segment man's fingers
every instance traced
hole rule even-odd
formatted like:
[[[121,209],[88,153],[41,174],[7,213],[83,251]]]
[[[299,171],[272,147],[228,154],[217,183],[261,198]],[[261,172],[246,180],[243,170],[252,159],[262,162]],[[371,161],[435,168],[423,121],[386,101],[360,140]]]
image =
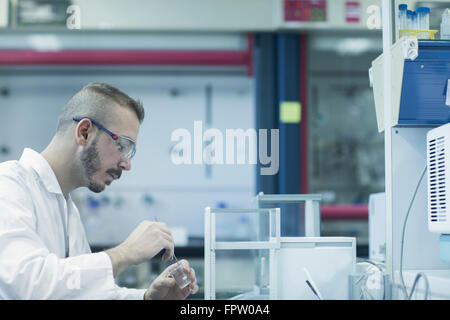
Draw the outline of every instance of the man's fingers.
[[[188,267],[184,267],[183,269],[186,274],[188,275],[191,280],[191,282],[195,282],[196,280],[195,274],[195,270],[192,268]]]
[[[164,252],[162,259],[164,263],[174,256],[174,246],[173,239],[171,238],[166,238],[164,237],[161,241],[161,249],[165,249],[165,254]]]
[[[188,272],[190,271],[190,267],[188,261],[185,259],[183,259],[179,261],[183,266],[184,271]]]
[[[174,242],[173,237],[171,232],[164,223],[160,222],[153,222],[154,226],[159,230],[159,243],[161,247],[161,249],[166,249],[166,253],[170,256],[168,258],[167,255],[163,256],[163,260],[164,262],[169,260],[169,258],[173,256],[174,250]]]
[[[187,298],[187,297],[191,292],[191,290],[189,286],[187,286],[181,290],[183,295],[183,299]]]
[[[169,236],[165,234],[162,236],[165,238],[163,238],[165,242],[163,243],[165,244],[164,247],[165,249],[171,251],[173,256],[174,248],[174,241],[172,236]]]
[[[175,279],[170,277],[163,277],[156,282],[158,283],[155,283],[155,288],[168,287],[173,287],[176,283]]]
[[[186,274],[188,275],[191,280],[191,282],[195,280],[195,273],[194,269],[193,269],[189,267],[184,267],[183,270],[185,273]]]
[[[192,286],[191,289],[191,294],[194,294],[198,292],[199,288],[197,284],[196,284]]]
[[[172,234],[170,230],[165,223],[159,222],[154,222],[157,227],[165,234],[166,234],[171,237],[172,237]]]
[[[173,255],[174,254],[170,252],[170,251],[166,249],[166,250],[163,255],[162,257],[162,261],[165,262],[166,262],[172,259]]]
[[[191,290],[191,293],[194,294],[198,291],[199,287],[198,287],[195,275],[195,271],[192,267],[191,269],[190,276],[191,282],[189,286]]]

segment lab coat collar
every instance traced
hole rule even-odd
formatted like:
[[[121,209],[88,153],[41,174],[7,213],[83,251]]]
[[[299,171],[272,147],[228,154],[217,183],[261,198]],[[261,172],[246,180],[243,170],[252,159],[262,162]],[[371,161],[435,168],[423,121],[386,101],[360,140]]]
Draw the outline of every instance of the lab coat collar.
[[[29,148],[25,148],[21,157],[20,162],[27,164],[39,175],[40,179],[48,191],[52,193],[62,194],[61,188],[52,168],[43,156],[37,152]]]

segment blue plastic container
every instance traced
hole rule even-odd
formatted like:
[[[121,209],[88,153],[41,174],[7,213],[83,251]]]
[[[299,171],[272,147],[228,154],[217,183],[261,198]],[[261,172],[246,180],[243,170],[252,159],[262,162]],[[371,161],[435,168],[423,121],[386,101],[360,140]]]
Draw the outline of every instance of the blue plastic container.
[[[450,107],[446,105],[446,98],[448,82],[450,78],[450,42],[444,41],[419,41],[419,54],[415,61],[405,60],[399,115],[399,125],[440,125],[450,122]]]

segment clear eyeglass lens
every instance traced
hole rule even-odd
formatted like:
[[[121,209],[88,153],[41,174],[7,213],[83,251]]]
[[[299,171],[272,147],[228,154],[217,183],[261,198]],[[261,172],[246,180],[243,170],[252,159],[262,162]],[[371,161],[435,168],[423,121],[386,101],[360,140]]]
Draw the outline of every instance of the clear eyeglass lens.
[[[118,142],[118,148],[121,153],[128,159],[130,159],[134,156],[135,152],[135,144],[132,140],[121,137],[120,136],[117,142]]]

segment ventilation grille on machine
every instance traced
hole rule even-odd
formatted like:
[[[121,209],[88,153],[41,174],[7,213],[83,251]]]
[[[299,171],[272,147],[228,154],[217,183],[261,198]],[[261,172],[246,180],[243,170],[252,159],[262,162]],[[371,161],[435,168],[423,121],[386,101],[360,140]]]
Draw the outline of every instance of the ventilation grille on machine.
[[[445,136],[440,136],[440,137],[430,140],[428,145],[429,159],[429,179],[430,197],[429,201],[430,209],[430,220],[432,223],[441,222],[447,222],[447,207],[445,195],[446,195],[445,156],[446,151],[445,148]]]

